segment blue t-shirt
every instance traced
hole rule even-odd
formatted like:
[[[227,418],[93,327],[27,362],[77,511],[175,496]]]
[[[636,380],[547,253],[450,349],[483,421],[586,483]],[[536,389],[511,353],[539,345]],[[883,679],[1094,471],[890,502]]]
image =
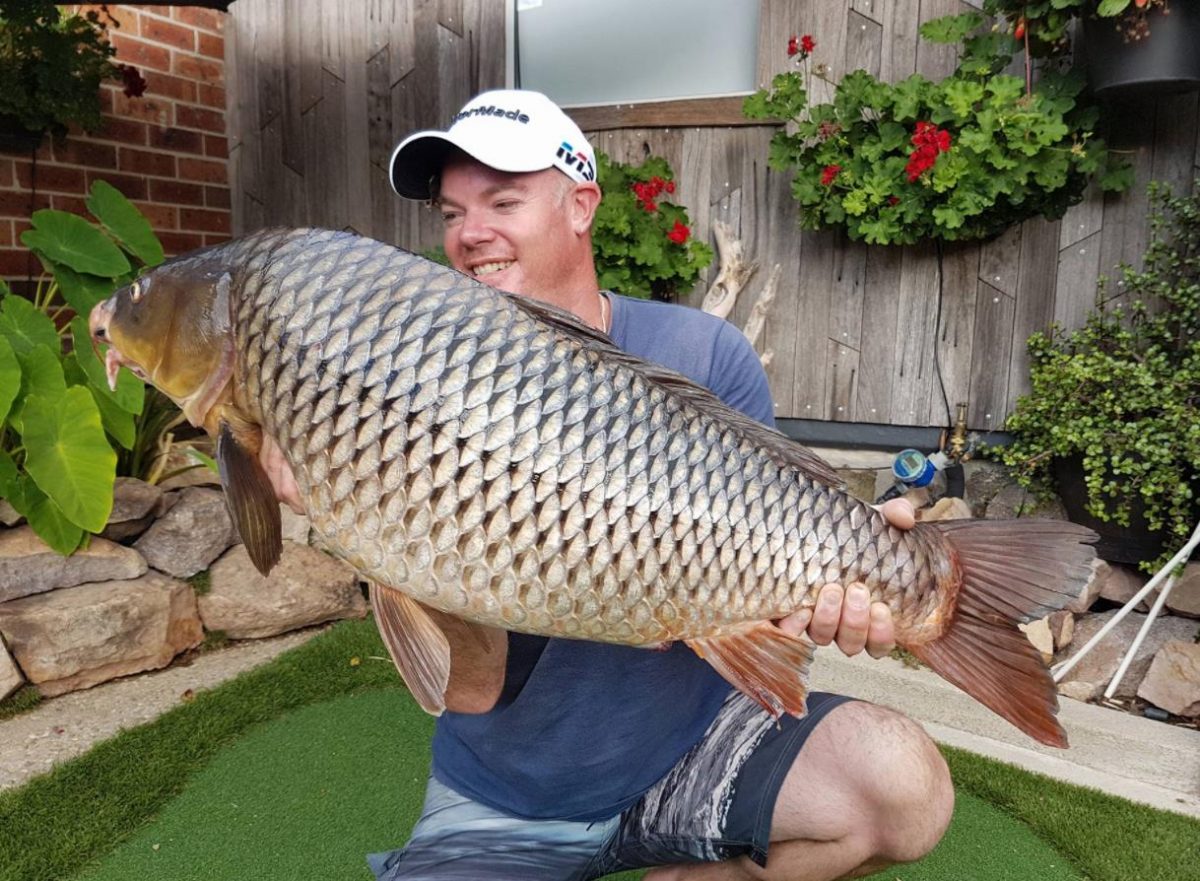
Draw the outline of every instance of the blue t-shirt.
[[[686,645],[679,643],[662,652],[624,646],[510,633],[505,685],[496,706],[486,714],[445,713],[439,718],[433,740],[433,773],[442,783],[488,806],[516,816],[539,819],[602,820],[621,812],[660,779],[705,732],[731,687]],[[612,295],[611,337],[620,348],[675,370],[709,388],[726,403],[767,424],[774,425],[771,397],[760,361],[743,334],[723,320],[694,309]]]

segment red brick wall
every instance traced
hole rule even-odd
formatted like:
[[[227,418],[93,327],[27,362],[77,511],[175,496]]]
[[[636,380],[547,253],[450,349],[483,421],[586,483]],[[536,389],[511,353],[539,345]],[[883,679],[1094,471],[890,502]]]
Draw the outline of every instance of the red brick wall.
[[[224,82],[224,12],[194,7],[113,5],[107,7],[120,26],[108,28],[117,62],[135,65],[148,84],[143,97],[127,98],[117,83],[102,86],[103,128],[89,135],[73,130],[61,144],[47,138],[37,152],[35,165],[29,153],[0,152],[0,277],[16,280],[40,273],[40,267],[18,240],[34,209],[51,208],[86,213],[84,200],[94,179],[104,179],[125,194],[148,217],[169,255],[228,239],[231,225],[227,164],[226,101]]]

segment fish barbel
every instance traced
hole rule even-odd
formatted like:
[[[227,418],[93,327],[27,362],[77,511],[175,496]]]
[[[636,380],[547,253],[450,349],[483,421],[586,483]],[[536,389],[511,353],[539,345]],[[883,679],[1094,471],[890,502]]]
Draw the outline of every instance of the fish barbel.
[[[402,676],[425,710],[442,712],[451,651],[429,608],[480,625],[536,634],[648,646],[682,639],[730,681],[773,713],[803,714],[811,643],[770,623],[814,602],[822,584],[861,581],[893,611],[897,642],[931,668],[1043,743],[1065,746],[1052,679],[1017,623],[1046,615],[1076,597],[1090,576],[1093,533],[1074,524],[1033,520],[934,522],[896,531],[876,510],[844,493],[838,475],[814,453],[739,413],[686,378],[615,349],[608,338],[549,305],[491,289],[468,276],[379,242],[337,231],[271,229],[172,260],[154,269],[92,310],[92,338],[106,344],[111,377],[124,364],[171,396],[191,421],[215,437],[225,495],[250,557],[265,574],[281,551],[278,501],[257,456],[266,433],[279,445],[294,474],[313,529],[324,545],[370,580],[377,623]]]

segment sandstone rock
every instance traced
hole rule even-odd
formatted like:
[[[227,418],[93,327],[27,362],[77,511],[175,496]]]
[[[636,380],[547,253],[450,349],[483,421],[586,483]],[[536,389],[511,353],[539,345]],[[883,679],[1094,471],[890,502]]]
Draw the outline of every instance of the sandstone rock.
[[[1090,701],[1100,696],[1103,687],[1097,683],[1078,681],[1058,682],[1057,691],[1060,695],[1084,702]]]
[[[1088,611],[1098,596],[1110,574],[1110,565],[1101,558],[1095,557],[1091,565],[1092,571],[1091,576],[1077,598],[1065,606],[1065,610],[1078,614],[1082,614]]]
[[[972,460],[964,463],[965,484],[964,497],[970,506],[974,517],[983,517],[991,500],[1006,486],[1011,484],[1012,480],[1006,468],[996,462]]]
[[[310,520],[305,516],[294,513],[287,505],[281,504],[282,538],[286,541],[291,541],[300,544],[309,544]]]
[[[1165,644],[1154,657],[1148,673],[1137,690],[1138,696],[1169,712],[1185,717],[1200,717],[1200,645],[1188,642],[1174,641]]]
[[[1055,650],[1060,650],[1070,645],[1073,639],[1075,626],[1075,617],[1071,612],[1064,609],[1051,614],[1047,619]]]
[[[918,512],[918,519],[922,521],[954,520],[961,519],[971,519],[973,515],[971,509],[964,500],[960,498],[947,496],[940,499],[931,507]]]
[[[24,521],[23,515],[16,511],[6,499],[0,499],[0,524],[6,527],[13,527]]]
[[[179,498],[167,513],[155,522],[134,545],[143,555],[151,567],[179,578],[186,578],[206,568],[231,546],[237,537],[227,509],[223,493],[211,489],[190,487],[181,491]]]
[[[1124,605],[1142,589],[1150,577],[1132,566],[1113,562],[1110,566],[1110,573],[1101,586],[1099,597]],[[1156,590],[1148,594],[1136,608],[1141,611],[1148,610],[1157,594]]]
[[[52,550],[28,525],[0,532],[0,603],[60,588],[76,586],[83,583],[136,578],[147,571],[146,561],[138,552],[101,538],[93,538],[87,547],[65,557]]]
[[[120,676],[163,667],[178,653],[199,644],[204,638],[192,589],[185,583],[152,572],[136,580],[120,580],[68,588],[0,604],[0,632],[28,680],[37,685],[44,695],[51,696],[89,687]]]
[[[1032,493],[1014,483],[1005,486],[990,500],[986,508],[985,517],[990,520],[1030,517],[1046,519],[1066,520],[1067,516],[1061,503],[1057,498],[1045,501],[1039,499]]]
[[[360,589],[358,576],[349,566],[314,548],[285,541],[281,560],[268,576],[262,576],[251,563],[243,545],[234,546],[210,568],[211,589],[199,598],[200,614],[206,629],[224,631],[230,638],[254,638],[270,636],[298,628],[341,618],[360,618],[366,615],[367,605]]]
[[[117,541],[134,537],[142,533],[154,520],[156,510],[163,495],[163,490],[159,487],[134,478],[118,477],[115,482],[113,508],[105,528],[101,533],[104,538]]]
[[[1053,660],[1054,648],[1054,640],[1051,631],[1048,618],[1042,618],[1028,623],[1018,624],[1019,628],[1024,632],[1031,643],[1040,653],[1044,662],[1048,664]]]
[[[869,470],[861,469],[842,469],[837,472],[846,483],[846,489],[849,494],[862,501],[873,503],[875,499],[876,471],[873,469]]]
[[[1170,611],[1176,614],[1200,619],[1200,562],[1190,562],[1185,565],[1184,573],[1176,583],[1167,597],[1165,604]]]
[[[1080,681],[1097,685],[1101,690],[1106,689],[1127,650],[1131,645],[1147,616],[1136,612],[1131,612],[1116,625],[1070,672],[1064,682]],[[1194,620],[1169,616],[1161,616],[1156,618],[1115,693],[1116,697],[1126,698],[1135,696],[1139,684],[1148,670],[1154,656],[1161,647],[1171,640],[1190,641],[1196,636],[1198,625]],[[1107,612],[1084,615],[1076,621],[1072,648],[1082,647],[1109,621],[1117,614],[1117,609]]]
[[[0,701],[2,701],[24,684],[24,677],[9,653],[2,638],[0,641]]]

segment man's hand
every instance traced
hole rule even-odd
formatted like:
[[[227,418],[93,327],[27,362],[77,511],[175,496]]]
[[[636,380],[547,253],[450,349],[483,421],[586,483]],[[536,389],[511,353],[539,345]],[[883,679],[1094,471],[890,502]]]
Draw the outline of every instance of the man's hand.
[[[865,648],[872,657],[878,658],[888,654],[895,646],[894,628],[890,608],[883,602],[871,603],[868,589],[858,581],[844,587],[839,584],[828,584],[821,588],[815,609],[802,609],[777,622],[784,631],[797,635],[807,632],[808,637],[819,646],[835,641],[844,654],[855,655]],[[891,525],[899,529],[909,529],[915,524],[915,512],[907,499],[899,498],[887,502],[879,509]]]
[[[259,452],[259,459],[275,491],[277,498],[289,506],[295,513],[303,515],[305,511],[293,473],[281,449],[271,436],[264,432],[262,445]]]

